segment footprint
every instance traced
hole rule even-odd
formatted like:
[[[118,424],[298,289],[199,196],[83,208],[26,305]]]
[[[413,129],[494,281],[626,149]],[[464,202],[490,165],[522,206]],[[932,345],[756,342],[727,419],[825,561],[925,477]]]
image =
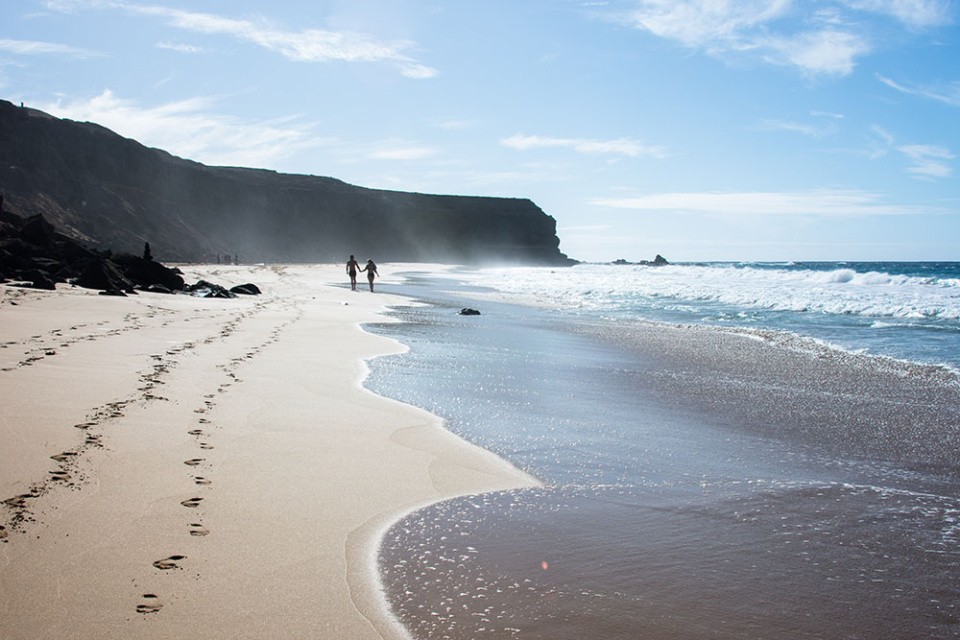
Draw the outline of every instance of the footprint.
[[[195,458],[188,460],[184,461],[184,465],[185,464],[189,466],[197,466],[202,463],[205,459],[201,458]]]
[[[209,479],[205,477],[201,476],[195,476],[194,479],[195,483],[199,485],[208,485],[212,483],[213,482]]]
[[[199,497],[195,497],[190,499],[182,501],[181,503],[184,507],[193,508],[198,507],[203,498]]]
[[[69,458],[78,455],[74,452],[67,451],[62,453],[51,456],[50,457],[54,460],[58,462],[63,462],[69,459]]]
[[[209,530],[205,528],[202,524],[198,523],[190,523],[190,536],[205,536],[209,534]]]
[[[179,569],[178,561],[185,559],[186,556],[180,555],[174,555],[167,558],[155,561],[151,564],[158,569],[163,570]]]
[[[49,474],[52,480],[61,481],[66,481],[70,479],[70,475],[66,472],[62,471],[50,471]]]
[[[214,445],[207,443],[203,442],[205,443],[200,443],[200,448],[203,450],[209,450],[214,449]]]
[[[188,432],[189,435],[193,435],[198,436],[203,434],[203,431],[200,429],[195,429]]]
[[[142,599],[143,597],[144,602],[136,607],[137,612],[145,614],[158,612],[162,607],[157,596],[153,594],[143,594]]]

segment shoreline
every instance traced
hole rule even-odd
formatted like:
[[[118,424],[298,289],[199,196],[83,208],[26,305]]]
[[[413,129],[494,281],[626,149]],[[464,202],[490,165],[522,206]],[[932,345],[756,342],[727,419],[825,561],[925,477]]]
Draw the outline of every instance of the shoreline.
[[[876,637],[898,628],[939,638],[951,637],[956,601],[938,596],[951,588],[957,506],[957,379],[940,370],[823,349],[808,350],[709,327],[597,321],[489,301],[478,318],[462,318],[455,312],[473,292],[469,287],[435,290],[423,287],[433,306],[390,314],[406,322],[381,329],[411,345],[410,355],[379,360],[372,386],[378,391],[448,418],[450,428],[545,480],[544,489],[448,501],[412,515],[389,533],[383,563],[391,603],[408,627],[428,637],[477,638],[633,638],[639,634],[666,638],[821,637],[867,630]]]
[[[536,485],[536,480],[505,461],[447,431],[440,417],[364,389],[368,359],[395,352],[400,343],[364,331],[363,324],[384,321],[383,310],[399,297],[350,291],[339,265],[207,266],[184,266],[187,276],[230,285],[253,281],[265,291],[263,297],[213,300],[145,293],[131,298],[108,298],[78,288],[46,293],[0,286],[0,325],[4,330],[0,367],[5,415],[0,423],[0,484],[3,533],[0,540],[0,636],[11,639],[56,637],[151,638],[192,635],[211,638],[332,636],[358,638],[408,637],[385,602],[376,559],[384,531],[411,512],[450,497]],[[383,265],[391,272],[419,270],[426,265]]]

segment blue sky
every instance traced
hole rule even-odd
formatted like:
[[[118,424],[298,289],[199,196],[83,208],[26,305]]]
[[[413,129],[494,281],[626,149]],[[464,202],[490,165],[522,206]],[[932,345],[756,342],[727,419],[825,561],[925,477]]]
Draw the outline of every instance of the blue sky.
[[[274,0],[5,0],[0,7],[0,97],[70,119],[95,122],[154,147],[207,164],[247,166],[334,177],[362,186],[409,191],[530,198],[556,219],[563,252],[590,261],[651,259],[657,252],[672,260],[960,260],[960,192],[956,175],[960,140],[960,5],[944,0],[616,0],[606,1],[532,0],[437,1],[423,0]]]

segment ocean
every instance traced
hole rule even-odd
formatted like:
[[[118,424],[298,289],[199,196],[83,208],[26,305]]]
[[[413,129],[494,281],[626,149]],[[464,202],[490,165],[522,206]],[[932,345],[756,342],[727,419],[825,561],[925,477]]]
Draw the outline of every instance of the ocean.
[[[392,311],[402,322],[367,327],[407,344],[408,353],[371,360],[368,388],[441,415],[450,430],[512,462],[544,482],[539,489],[469,496],[427,507],[396,522],[383,539],[379,560],[385,593],[394,613],[415,638],[687,638],[960,638],[960,269],[959,263],[707,263],[658,267],[585,264],[570,268],[514,268],[408,273],[405,285],[381,288],[424,302]],[[457,314],[463,306],[481,310],[479,317]]]

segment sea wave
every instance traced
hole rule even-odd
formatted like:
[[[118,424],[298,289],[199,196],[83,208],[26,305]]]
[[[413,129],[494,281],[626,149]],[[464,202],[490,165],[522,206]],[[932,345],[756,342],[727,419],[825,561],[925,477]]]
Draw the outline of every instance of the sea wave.
[[[620,311],[666,308],[670,305],[685,305],[692,311],[721,311],[715,308],[707,309],[703,305],[720,306],[725,313],[756,309],[775,311],[854,315],[878,318],[960,320],[960,279],[933,275],[920,276],[876,270],[861,271],[848,267],[829,269],[724,264],[672,265],[657,267],[584,264],[567,269],[528,268],[486,269],[466,277],[471,283],[489,286],[501,292],[557,308]]]

